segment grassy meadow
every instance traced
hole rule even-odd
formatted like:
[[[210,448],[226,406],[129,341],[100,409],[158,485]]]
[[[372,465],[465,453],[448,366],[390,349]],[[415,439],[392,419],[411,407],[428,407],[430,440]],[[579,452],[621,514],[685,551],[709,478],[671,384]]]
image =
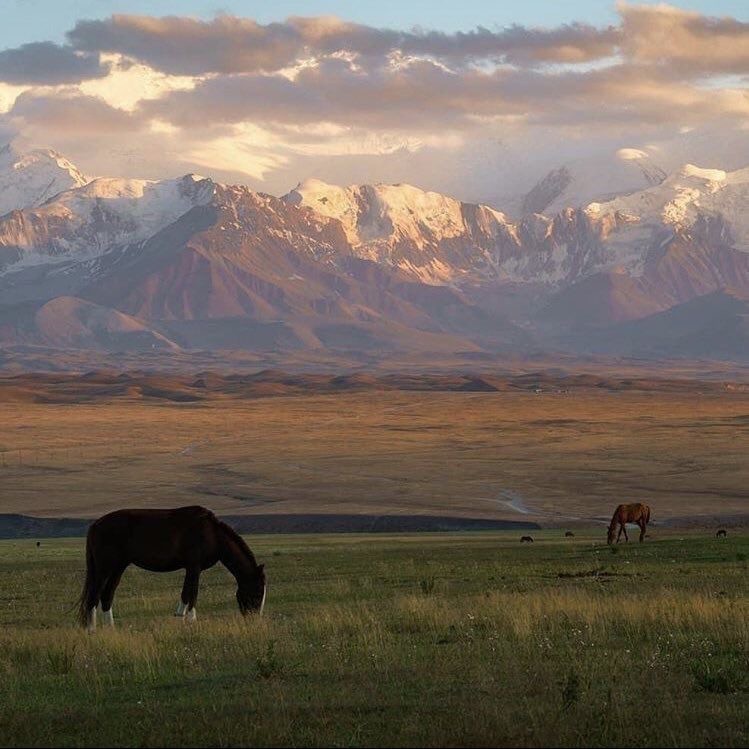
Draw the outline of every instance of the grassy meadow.
[[[83,539],[0,541],[0,743],[4,745],[236,746],[240,745],[417,746],[748,746],[749,736],[749,537],[732,530],[724,541],[709,533],[659,534],[645,543],[606,547],[600,527],[565,538],[559,530],[534,531],[535,543],[519,545],[517,533],[247,537],[252,548],[268,568],[269,588],[266,615],[243,620],[235,610],[233,578],[220,567],[203,574],[197,620],[192,626],[170,616],[181,586],[181,575],[127,571],[114,604],[116,627],[87,634],[74,628],[71,608],[82,579]]]

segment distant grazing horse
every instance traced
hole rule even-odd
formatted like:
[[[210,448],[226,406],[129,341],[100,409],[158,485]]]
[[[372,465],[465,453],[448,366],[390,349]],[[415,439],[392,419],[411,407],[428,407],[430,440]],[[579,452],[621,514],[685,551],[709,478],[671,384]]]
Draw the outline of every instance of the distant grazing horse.
[[[725,529],[719,529],[716,534],[716,538],[724,538],[728,535]]]
[[[182,569],[186,570],[181,596],[175,615],[194,621],[196,617],[196,604],[200,573],[220,561],[238,581],[236,596],[242,615],[252,611],[262,613],[266,592],[264,565],[257,563],[253,554],[239,534],[204,507],[191,506],[175,509],[124,509],[104,515],[89,527],[86,546],[86,578],[79,602],[79,622],[92,631],[96,626],[96,606],[101,603],[103,622],[113,625],[112,603],[115,591],[126,568],[131,564],[154,572],[168,572]]]
[[[650,522],[650,507],[641,503],[636,503],[632,504],[621,504],[616,508],[609,527],[607,541],[609,545],[613,542],[617,524],[620,528],[615,540],[618,544],[623,531],[625,539],[628,543],[628,537],[626,529],[626,523],[631,523],[639,525],[640,529],[640,534],[639,541],[642,542],[645,536],[647,524]]]
[[[565,537],[574,537],[574,533],[570,531],[566,531],[565,533]]]
[[[523,543],[533,543],[533,538],[530,536],[522,536],[520,540],[522,544]]]

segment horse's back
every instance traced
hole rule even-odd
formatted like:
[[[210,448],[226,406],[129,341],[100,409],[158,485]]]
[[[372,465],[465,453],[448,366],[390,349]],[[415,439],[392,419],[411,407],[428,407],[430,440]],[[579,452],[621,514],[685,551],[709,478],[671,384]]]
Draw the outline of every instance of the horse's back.
[[[650,510],[649,506],[643,503],[636,503],[631,506],[636,520],[643,519],[647,524],[650,519]]]
[[[114,511],[103,515],[90,526],[91,529],[126,525],[134,525],[143,523],[152,525],[165,524],[183,524],[205,520],[211,521],[217,519],[212,511],[204,507],[197,505],[175,508],[157,509],[147,508],[127,508]]]
[[[649,522],[650,514],[650,510],[649,506],[642,503],[631,503],[627,504],[621,504],[616,507],[615,515],[627,522],[635,522],[643,518],[645,522]]]
[[[88,542],[99,556],[117,558],[153,570],[181,568],[187,561],[215,556],[212,550],[215,540],[213,532],[215,516],[210,510],[201,506],[190,506],[172,509],[144,509],[138,508],[117,510],[102,516],[89,527]]]

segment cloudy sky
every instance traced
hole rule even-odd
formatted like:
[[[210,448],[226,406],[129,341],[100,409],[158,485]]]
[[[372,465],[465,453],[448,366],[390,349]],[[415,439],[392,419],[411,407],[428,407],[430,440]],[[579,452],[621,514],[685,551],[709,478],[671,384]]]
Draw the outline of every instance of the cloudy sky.
[[[463,1],[440,4],[385,0],[365,5],[337,0],[208,3],[199,1],[91,0],[62,3],[45,0],[6,0],[12,7],[0,30],[0,138],[59,149],[90,175],[161,177],[195,171],[280,194],[310,175],[335,182],[406,181],[469,199],[496,203],[567,159],[597,158],[624,146],[645,149],[667,169],[686,161],[731,169],[749,165],[749,5],[745,2],[683,2],[676,5],[594,1],[501,3]]]

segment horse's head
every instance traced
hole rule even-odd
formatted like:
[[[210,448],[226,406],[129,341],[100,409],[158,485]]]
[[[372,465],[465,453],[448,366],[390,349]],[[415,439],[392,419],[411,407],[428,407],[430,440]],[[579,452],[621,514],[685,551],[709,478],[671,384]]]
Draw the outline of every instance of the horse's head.
[[[614,540],[616,527],[614,523],[613,523],[609,526],[608,531],[607,538],[607,542],[610,546],[612,544]]]
[[[266,578],[264,570],[264,565],[260,563],[251,574],[244,578],[239,582],[236,595],[238,604],[241,612],[244,615],[251,612],[261,614],[264,606],[266,594]]]

